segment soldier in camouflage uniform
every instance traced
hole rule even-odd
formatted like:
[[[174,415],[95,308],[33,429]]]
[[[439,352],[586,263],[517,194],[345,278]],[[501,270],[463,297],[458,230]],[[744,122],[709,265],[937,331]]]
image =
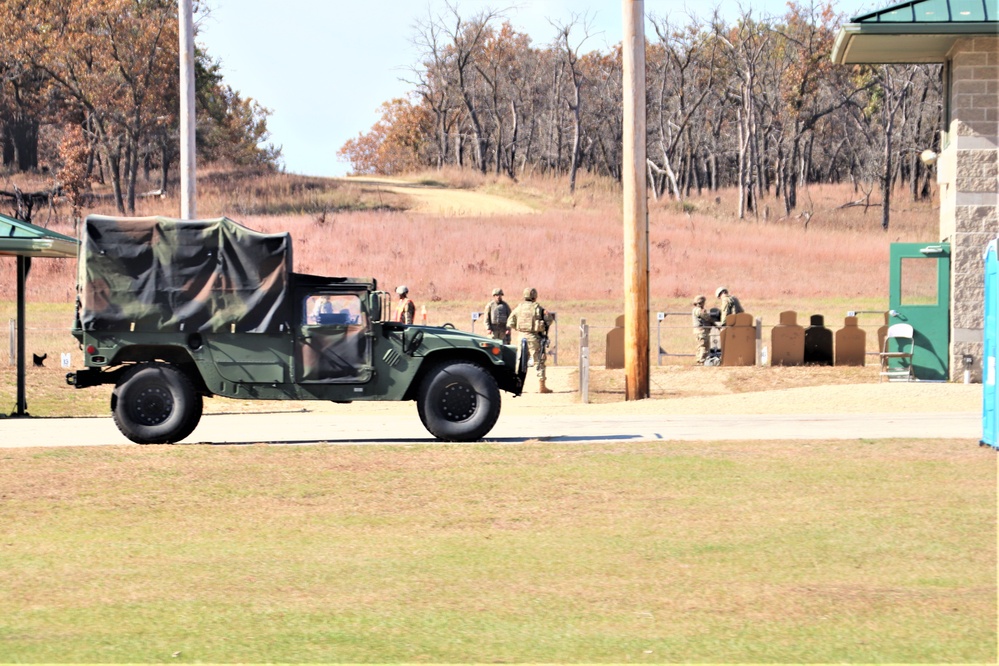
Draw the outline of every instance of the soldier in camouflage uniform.
[[[485,309],[485,315],[486,325],[490,332],[493,339],[509,344],[511,340],[510,328],[506,325],[511,312],[509,304],[503,298],[504,294],[502,288],[497,288],[492,291],[493,300],[488,303]]]
[[[694,336],[697,342],[696,359],[696,365],[703,365],[709,353],[710,343],[710,333],[714,323],[708,311],[704,307],[706,300],[706,296],[698,295],[693,302],[692,321]]]
[[[731,314],[737,314],[745,312],[737,297],[731,295],[726,287],[722,286],[716,290],[716,298],[720,299],[721,303],[720,311],[721,311],[720,323],[724,327],[727,316]]]
[[[551,319],[543,307],[536,302],[537,290],[533,288],[526,288],[523,293],[524,301],[515,308],[507,320],[507,324],[510,329],[519,331],[522,337],[527,340],[528,352],[533,360],[539,381],[539,393],[552,393],[546,386],[546,377],[545,366],[548,329]]]
[[[415,316],[415,304],[408,296],[409,289],[405,285],[401,285],[395,290],[399,298],[397,303],[394,320],[411,326],[414,322]]]

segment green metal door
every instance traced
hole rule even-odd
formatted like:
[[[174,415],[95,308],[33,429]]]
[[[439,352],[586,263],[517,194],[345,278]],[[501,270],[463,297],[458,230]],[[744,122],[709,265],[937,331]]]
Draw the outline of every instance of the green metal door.
[[[917,379],[945,381],[949,375],[949,351],[950,245],[946,243],[927,244],[923,243],[895,243],[890,246],[889,324],[903,322],[913,325],[915,346],[913,360],[914,375]]]

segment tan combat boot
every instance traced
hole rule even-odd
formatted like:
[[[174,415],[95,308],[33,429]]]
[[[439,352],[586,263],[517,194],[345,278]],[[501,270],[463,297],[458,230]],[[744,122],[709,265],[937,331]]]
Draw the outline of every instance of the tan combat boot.
[[[539,393],[544,394],[549,394],[554,392],[546,387],[546,381],[544,377],[539,380]]]

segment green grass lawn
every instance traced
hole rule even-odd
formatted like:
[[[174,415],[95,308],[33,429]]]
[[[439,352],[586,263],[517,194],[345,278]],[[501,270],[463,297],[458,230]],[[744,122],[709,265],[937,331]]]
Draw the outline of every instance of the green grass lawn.
[[[881,662],[996,662],[996,457],[973,441],[893,440],[887,441],[656,443],[294,447],[160,446],[0,450],[0,662]]]

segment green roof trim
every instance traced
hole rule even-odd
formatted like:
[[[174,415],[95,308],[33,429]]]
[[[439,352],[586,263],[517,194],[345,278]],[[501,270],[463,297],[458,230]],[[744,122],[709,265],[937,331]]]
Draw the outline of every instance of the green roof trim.
[[[912,0],[853,18],[839,29],[831,54],[833,62],[843,65],[866,64],[922,64],[945,63],[958,40],[970,38],[999,38],[999,0]]]
[[[934,23],[990,22],[999,20],[999,4],[994,0],[913,0],[850,19],[854,23]]]
[[[77,239],[0,214],[0,255],[57,258],[71,258],[76,257],[79,244]]]

